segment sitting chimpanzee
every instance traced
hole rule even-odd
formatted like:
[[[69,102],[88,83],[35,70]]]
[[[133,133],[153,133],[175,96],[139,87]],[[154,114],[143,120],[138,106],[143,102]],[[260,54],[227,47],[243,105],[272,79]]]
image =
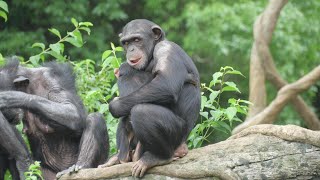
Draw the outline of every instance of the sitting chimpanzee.
[[[114,164],[123,163],[133,161],[137,161],[137,159],[141,154],[141,143],[139,143],[134,135],[130,121],[130,116],[126,117],[120,117],[117,132],[117,147],[119,152],[109,160],[107,164],[100,166],[103,167],[110,166]],[[132,93],[151,81],[153,77],[152,73],[144,71],[140,71],[133,68],[127,63],[123,63],[119,69],[115,69],[114,73],[118,80],[117,85],[118,85],[120,97],[124,97]],[[173,158],[179,158],[185,156],[188,152],[187,144],[183,143],[176,150]],[[186,83],[190,83],[196,85],[196,82],[192,74],[188,74],[186,79]]]
[[[133,20],[126,25],[120,35],[120,40],[126,52],[127,63],[133,68],[143,72],[147,72],[152,74],[152,79],[141,87],[128,95],[114,99],[109,105],[109,109],[114,117],[126,117],[130,116],[130,122],[137,145],[134,150],[138,152],[136,158],[134,153],[133,158],[138,160],[134,165],[132,169],[132,175],[138,177],[142,177],[146,170],[154,166],[168,163],[174,158],[174,154],[178,147],[184,143],[189,133],[192,129],[198,116],[200,108],[200,101],[199,74],[191,58],[176,44],[165,39],[165,35],[161,28],[154,23],[147,20]],[[188,83],[188,74],[191,74],[196,83]],[[114,165],[119,161],[109,162],[115,159],[110,159],[106,166]]]
[[[28,168],[32,161],[26,145],[24,142],[22,137],[15,127],[15,125],[19,123],[22,117],[22,113],[21,109],[4,109],[0,111],[0,180],[3,180],[7,169],[10,172],[13,180],[24,179],[24,173]],[[0,91],[14,90],[13,82],[17,69],[18,61],[13,61],[0,69]]]
[[[64,174],[74,172],[81,168],[89,168],[96,167],[107,159],[109,146],[106,125],[103,116],[98,113],[87,115],[84,107],[76,92],[74,75],[71,68],[68,64],[59,64],[54,62],[50,62],[38,68],[30,68],[19,66],[14,81],[14,85],[20,91],[10,91],[0,92],[0,109],[9,108],[20,108],[24,110],[24,132],[26,132],[34,159],[40,161],[44,179],[55,179],[57,172],[63,171],[57,175],[59,177]]]

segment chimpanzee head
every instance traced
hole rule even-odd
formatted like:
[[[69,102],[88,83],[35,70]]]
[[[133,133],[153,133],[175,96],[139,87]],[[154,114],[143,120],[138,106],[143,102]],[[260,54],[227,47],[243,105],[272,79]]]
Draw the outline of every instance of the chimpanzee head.
[[[16,89],[13,82],[16,77],[17,72],[19,67],[19,60],[14,57],[12,58],[10,58],[3,67],[0,67],[0,91],[16,90]],[[9,109],[5,109],[7,108],[1,110],[1,111],[7,120],[12,124],[18,124],[20,121],[23,115],[23,111],[20,109],[15,108]]]
[[[165,38],[165,34],[161,28],[156,24],[148,20],[142,19],[137,19],[129,22],[123,29],[122,33],[119,33],[120,41],[125,51],[128,64],[136,69],[144,69],[152,58],[153,54],[154,47],[157,43]]]
[[[19,64],[19,60],[18,60],[14,58],[6,61],[6,64],[2,67],[0,67],[0,91],[10,90],[14,90],[14,86],[13,81],[15,79],[17,71],[18,71]]]

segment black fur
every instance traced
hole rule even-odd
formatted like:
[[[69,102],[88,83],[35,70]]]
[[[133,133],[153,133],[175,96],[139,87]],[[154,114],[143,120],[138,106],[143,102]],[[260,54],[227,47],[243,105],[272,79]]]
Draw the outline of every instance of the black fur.
[[[87,115],[85,108],[77,93],[75,86],[75,76],[71,68],[68,64],[53,62],[49,62],[38,68],[30,68],[19,66],[16,73],[15,86],[19,91],[7,91],[0,94],[0,109],[7,108],[20,108],[24,110],[24,129],[28,138],[33,156],[35,160],[41,161],[42,172],[45,179],[55,179],[57,172],[64,171],[58,175],[72,172],[78,168],[91,168],[96,167],[107,159],[109,149],[107,129],[103,116],[98,113]]]
[[[19,109],[11,109],[5,108],[0,111],[0,179],[4,180],[5,173],[7,169],[10,172],[13,180],[18,180],[24,178],[24,171],[26,171],[31,162],[31,158],[27,148],[21,135],[15,127],[16,124],[20,122],[22,114],[22,111]],[[0,91],[11,90],[15,90],[13,83],[14,78],[15,79],[19,64],[19,62],[17,59],[13,59],[2,67],[0,67]]]
[[[114,117],[122,117],[120,124],[118,128],[119,133],[117,138],[120,150],[119,159],[126,157],[121,151],[128,151],[128,145],[123,136],[128,134],[128,130],[120,127],[127,127],[126,123],[130,121],[134,135],[138,142],[141,142],[143,151],[139,161],[134,165],[132,175],[139,176],[143,175],[144,169],[163,164],[170,160],[178,146],[185,142],[198,117],[200,106],[200,89],[199,74],[192,60],[181,47],[174,43],[165,39],[165,34],[159,26],[149,20],[138,19],[130,22],[124,27],[119,39],[123,45],[126,55],[127,62],[131,67],[120,68],[120,76],[118,81],[120,97],[109,103],[109,109]],[[129,70],[126,72],[121,72],[121,68]],[[122,147],[121,143],[125,143]]]

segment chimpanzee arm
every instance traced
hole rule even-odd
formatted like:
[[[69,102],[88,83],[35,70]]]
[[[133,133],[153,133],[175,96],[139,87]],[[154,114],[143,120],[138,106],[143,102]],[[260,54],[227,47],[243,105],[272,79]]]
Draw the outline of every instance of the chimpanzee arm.
[[[138,90],[132,93],[127,96],[118,98],[109,104],[109,109],[113,116],[116,117],[126,116],[129,115],[131,109],[134,105],[143,103],[164,104],[169,104],[174,102],[178,99],[181,88],[182,88],[188,74],[188,72],[183,62],[185,59],[184,52],[180,52],[181,50],[171,45],[166,42],[159,42],[154,51],[154,61],[156,62],[155,66],[153,70],[155,76],[153,80],[149,83],[145,85]]]
[[[75,105],[67,101],[65,102],[55,102],[39,96],[35,95],[27,94],[23,92],[17,91],[4,91],[0,93],[0,109],[5,108],[19,108],[29,110],[33,113],[45,118],[45,119],[50,120],[54,125],[58,125],[63,126],[72,130],[76,131],[84,127],[85,121],[81,117]]]

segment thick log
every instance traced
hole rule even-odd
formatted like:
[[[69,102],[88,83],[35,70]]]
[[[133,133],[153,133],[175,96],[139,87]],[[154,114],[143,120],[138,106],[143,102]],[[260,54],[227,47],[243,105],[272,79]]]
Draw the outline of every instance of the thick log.
[[[167,165],[156,167],[149,170],[143,179],[226,179],[230,180],[235,179],[312,179],[320,178],[320,132],[305,129],[297,126],[289,125],[285,126],[269,125],[257,125],[249,128],[231,137],[227,140],[222,142],[193,150],[190,151],[188,155]],[[107,168],[85,169],[78,172],[70,176],[66,175],[61,178],[65,180],[78,179],[94,180],[99,179],[135,179],[131,177],[131,167],[133,163],[128,163]]]

